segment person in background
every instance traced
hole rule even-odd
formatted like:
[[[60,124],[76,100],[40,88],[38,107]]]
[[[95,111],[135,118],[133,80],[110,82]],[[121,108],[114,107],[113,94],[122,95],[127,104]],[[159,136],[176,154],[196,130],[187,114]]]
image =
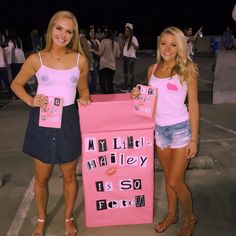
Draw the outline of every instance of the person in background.
[[[104,37],[104,33],[102,31],[100,27],[97,27],[97,32],[95,34],[96,39],[100,40],[98,41],[101,42]]]
[[[232,13],[232,17],[235,22],[236,20],[236,5],[235,3]]]
[[[12,59],[11,68],[12,76],[12,80],[14,80],[14,79],[20,70],[22,66],[25,61],[25,55],[23,49],[23,44],[21,38],[19,37],[14,29],[9,29],[8,32],[9,37],[13,43],[14,45],[13,49],[12,50]],[[29,87],[26,83],[26,89],[29,90]]]
[[[89,90],[91,94],[94,94],[96,91],[96,87],[98,79],[98,74],[100,57],[97,54],[93,53],[92,52],[93,60],[91,65],[90,63],[90,71],[89,86]],[[94,50],[97,51],[99,50],[100,41],[96,38],[95,33],[95,27],[92,25],[90,25],[86,33],[86,37],[88,41],[89,48]]]
[[[231,50],[236,49],[236,44],[233,33],[232,29],[228,26],[227,28],[226,26],[226,30],[222,36],[221,45],[223,50]]]
[[[58,164],[63,178],[63,188],[65,204],[64,220],[66,235],[72,236],[76,235],[76,228],[73,217],[73,211],[78,189],[78,185],[76,177],[76,169],[78,157],[81,155],[81,135],[78,112],[75,103],[76,89],[78,89],[79,97],[78,102],[83,105],[90,104],[90,97],[87,84],[88,70],[88,65],[86,57],[84,56],[80,45],[78,25],[76,18],[70,11],[59,11],[54,14],[51,19],[48,26],[46,40],[46,47],[41,51],[32,54],[27,58],[20,71],[12,82],[11,87],[14,92],[20,99],[31,107],[30,115],[23,147],[23,151],[33,157],[35,172],[35,179],[34,190],[38,216],[38,221],[32,233],[33,236],[40,236],[45,235],[45,225],[47,217],[47,207],[49,195],[48,183],[53,169],[54,164]],[[48,96],[63,97],[63,110],[61,128],[48,128],[39,126],[39,115],[40,109],[46,109]],[[33,97],[23,88],[33,75],[36,75],[38,83],[37,94]]]
[[[9,96],[13,99],[15,99],[15,97],[10,87],[10,83],[8,77],[7,64],[7,60],[4,49],[1,47],[1,43],[0,46],[0,81],[2,81],[4,85],[8,92]]]
[[[196,41],[200,35],[201,38],[203,35],[202,36],[202,31],[203,27],[200,27],[194,35],[193,36],[193,31],[191,27],[187,27],[184,29],[184,33],[186,37],[187,41],[188,48],[188,52],[190,57],[193,58],[194,54],[194,42],[196,42]]]
[[[13,80],[12,79],[12,75],[11,66],[13,57],[13,53],[14,45],[13,39],[9,33],[8,34],[9,30],[7,29],[6,28],[4,40],[5,41],[4,45],[4,49],[6,57],[7,66],[8,76],[9,81]]]
[[[99,71],[99,80],[101,91],[104,94],[112,94],[114,93],[113,84],[116,68],[116,61],[120,56],[120,47],[118,43],[114,40],[114,36],[112,31],[109,29],[105,29],[104,33],[104,37],[102,40],[98,51],[91,49],[91,51],[99,56],[100,56]]]
[[[82,49],[84,53],[87,58],[89,65],[89,80],[87,81],[91,81],[93,75],[94,67],[94,61],[92,52],[90,52],[90,46],[86,37],[85,36],[85,31],[82,29],[80,29],[80,42]],[[96,91],[90,91],[90,94],[94,93]]]
[[[140,49],[139,48],[139,44],[137,38],[134,36],[133,31],[133,24],[129,23],[126,23],[125,26],[124,40],[123,47],[123,64],[124,82],[124,86],[123,90],[120,91],[122,92],[126,92],[133,87],[135,83],[134,70],[135,63],[136,59],[136,50]]]
[[[93,63],[93,56],[91,52],[90,53],[90,49],[89,46],[88,41],[85,36],[85,31],[82,29],[80,29],[80,43],[84,53],[88,60],[89,64],[89,65]]]
[[[42,48],[42,46],[38,30],[37,29],[33,29],[31,32],[31,40],[32,50],[33,52],[37,52],[41,50]]]
[[[44,29],[43,33],[40,38],[40,40],[41,48],[45,48],[46,44],[46,37],[47,31],[48,30]]]
[[[157,155],[160,161],[164,174],[167,200],[168,205],[167,214],[163,221],[155,225],[155,232],[162,233],[171,225],[178,221],[178,201],[183,208],[184,222],[177,236],[191,236],[197,223],[197,217],[193,212],[192,196],[188,187],[185,181],[185,173],[191,159],[196,155],[198,147],[199,114],[198,91],[198,70],[197,66],[191,59],[188,54],[187,47],[187,42],[184,34],[178,27],[168,27],[161,32],[158,42],[157,57],[157,62],[148,68],[148,84],[157,90],[157,98],[155,118],[156,125],[155,128],[155,135]],[[132,98],[137,98],[140,94],[140,90],[136,87],[131,92]],[[186,95],[188,99],[188,105],[185,104]]]

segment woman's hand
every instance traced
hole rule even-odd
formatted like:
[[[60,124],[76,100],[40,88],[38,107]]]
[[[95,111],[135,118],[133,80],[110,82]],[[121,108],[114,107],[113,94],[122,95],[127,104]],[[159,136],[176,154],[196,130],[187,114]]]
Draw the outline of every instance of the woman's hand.
[[[191,159],[195,157],[198,149],[198,143],[192,140],[191,139],[186,148],[185,158],[187,159]]]
[[[35,107],[46,108],[46,107],[48,103],[48,97],[42,94],[37,94],[33,99],[32,103],[32,107]]]
[[[138,86],[134,87],[131,91],[131,97],[137,99],[140,95],[140,88],[139,90]]]
[[[78,99],[77,98],[77,102],[78,102],[82,105],[87,105],[91,103],[91,102],[90,98],[86,97],[82,97]]]

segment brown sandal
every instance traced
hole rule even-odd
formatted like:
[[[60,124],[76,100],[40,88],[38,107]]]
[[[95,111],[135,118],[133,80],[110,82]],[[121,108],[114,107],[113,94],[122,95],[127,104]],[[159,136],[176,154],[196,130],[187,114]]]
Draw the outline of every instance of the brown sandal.
[[[161,233],[165,231],[169,226],[178,222],[178,218],[177,214],[169,213],[164,219],[163,221],[157,224],[156,223],[155,230],[156,232]]]
[[[32,234],[32,236],[44,236],[44,229],[43,232],[40,232],[36,230],[37,225],[36,227],[35,225],[35,228]],[[37,221],[38,224],[44,224],[47,222],[43,219],[38,218]]]
[[[194,230],[196,226],[198,220],[196,215],[192,214],[190,217],[186,218],[185,219],[180,231],[177,236],[192,236]]]
[[[65,234],[66,235],[70,236],[74,236],[78,234],[77,233],[76,227],[72,232],[72,233],[66,231]],[[74,219],[72,216],[71,218],[65,219],[65,223],[67,223],[72,222],[74,225]]]

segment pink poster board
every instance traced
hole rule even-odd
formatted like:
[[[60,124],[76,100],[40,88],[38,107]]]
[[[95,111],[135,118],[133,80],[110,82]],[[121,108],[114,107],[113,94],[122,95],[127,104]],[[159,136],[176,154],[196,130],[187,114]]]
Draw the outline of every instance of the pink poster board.
[[[88,106],[83,106],[79,105],[82,136],[82,168],[85,204],[86,226],[91,227],[132,224],[153,223],[153,206],[154,154],[154,139],[153,135],[154,121],[146,117],[140,116],[134,113],[133,108],[133,99],[129,99],[130,95],[122,94],[121,96],[117,95],[94,95],[92,104]],[[102,123],[102,119],[107,120]]]

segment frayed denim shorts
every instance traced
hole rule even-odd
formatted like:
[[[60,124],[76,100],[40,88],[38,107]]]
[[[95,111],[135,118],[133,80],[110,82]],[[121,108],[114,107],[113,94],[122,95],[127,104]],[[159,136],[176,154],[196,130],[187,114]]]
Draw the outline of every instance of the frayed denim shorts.
[[[184,147],[188,144],[191,139],[191,133],[190,124],[189,120],[183,122],[172,125],[166,126],[162,126],[156,125],[155,128],[155,135],[156,145],[162,149],[167,147],[174,148],[179,148]]]

